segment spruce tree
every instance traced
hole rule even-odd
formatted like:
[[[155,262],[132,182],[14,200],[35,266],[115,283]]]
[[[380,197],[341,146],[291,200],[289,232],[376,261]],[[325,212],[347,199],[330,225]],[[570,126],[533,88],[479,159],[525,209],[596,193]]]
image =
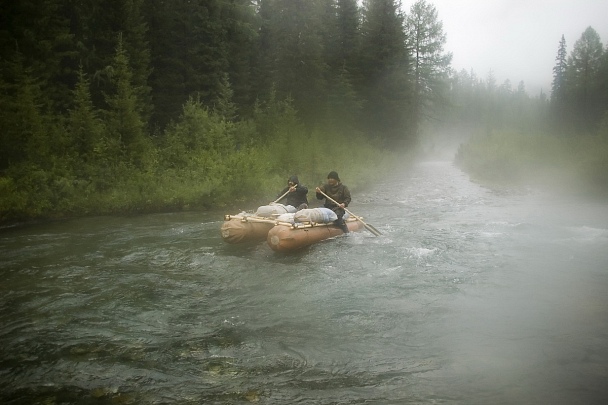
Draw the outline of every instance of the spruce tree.
[[[220,85],[216,91],[216,99],[223,97],[224,76],[226,75],[233,93],[231,100],[234,104],[235,114],[250,115],[252,111],[252,107],[256,97],[254,90],[254,65],[257,51],[256,47],[259,29],[259,20],[254,6],[250,0],[235,0],[230,2],[225,2],[221,17],[225,22],[224,39],[226,43],[228,64],[227,69],[222,75]]]
[[[96,109],[93,105],[91,98],[89,81],[81,68],[79,72],[79,79],[74,92],[74,107],[69,111],[68,124],[68,129],[74,165],[74,172],[80,177],[90,175],[94,171],[93,165],[97,163],[96,155],[103,133],[103,124],[99,117]]]
[[[213,105],[220,93],[224,74],[230,71],[230,42],[227,37],[230,24],[237,26],[241,23],[230,20],[236,15],[232,3],[219,0],[177,0],[169,2],[152,2],[147,10],[150,27],[150,44],[152,52],[152,72],[150,78],[154,103],[154,123],[163,129],[173,119],[179,117],[184,103],[192,96],[207,105]]]
[[[598,34],[592,27],[588,27],[581,36],[575,43],[571,54],[568,61],[567,79],[568,83],[569,98],[572,100],[577,116],[578,125],[582,130],[589,131],[599,122],[602,112],[599,101],[602,97],[599,93],[599,74],[602,63],[603,47]]]
[[[214,105],[213,111],[218,115],[227,121],[234,121],[236,118],[236,107],[232,100],[233,100],[234,92],[231,87],[227,73],[223,75],[223,76],[219,92],[220,93],[218,98]]]
[[[123,17],[121,31],[123,34],[123,41],[125,50],[129,56],[129,62],[132,72],[132,85],[138,101],[138,108],[141,114],[142,119],[146,124],[150,119],[153,108],[151,94],[151,89],[148,82],[151,72],[151,58],[149,45],[147,39],[148,26],[144,19],[142,8],[144,7],[144,0],[127,0],[122,3]]]
[[[259,26],[256,47],[257,51],[254,60],[252,72],[253,78],[252,92],[256,95],[253,108],[254,115],[259,102],[270,99],[270,91],[276,91],[275,79],[276,69],[275,65],[276,43],[274,39],[272,24],[272,20],[274,13],[273,8],[274,0],[257,0],[257,19]]]
[[[443,24],[438,18],[438,14],[434,6],[423,0],[419,0],[411,6],[405,22],[408,46],[412,56],[414,93],[413,110],[414,124],[417,128],[425,118],[438,119],[437,115],[433,110],[446,102],[446,96],[449,72],[452,55],[444,51],[444,46],[446,42],[446,36],[443,31]]]
[[[2,105],[0,116],[2,124],[0,131],[2,144],[0,155],[0,169],[4,170],[17,165],[26,165],[31,164],[39,168],[48,169],[53,166],[54,151],[60,149],[64,139],[58,138],[58,133],[55,129],[55,115],[49,112],[51,103],[48,98],[48,94],[43,91],[44,80],[37,78],[33,72],[34,68],[24,66],[25,60],[20,53],[16,53],[12,62],[5,61],[4,71],[10,80],[0,79],[0,101]]]
[[[555,61],[555,65],[553,68],[553,75],[551,101],[551,107],[555,124],[556,122],[555,129],[557,130],[564,127],[566,114],[567,98],[567,85],[566,81],[567,63],[567,54],[566,41],[564,35],[562,35],[558,47],[557,55]]]
[[[566,41],[563,34],[558,45],[558,50],[557,55],[555,61],[557,62],[553,68],[552,95],[552,101],[555,100],[556,101],[563,100],[564,96],[565,88],[565,78],[567,66],[567,54]]]
[[[355,88],[359,76],[358,69],[360,42],[360,12],[356,0],[337,0],[325,3],[325,13],[323,19],[325,28],[323,37],[324,47],[324,58],[328,66],[327,75],[327,109],[323,125],[332,125],[334,131],[350,132],[359,126],[362,108],[362,100]]]
[[[599,78],[598,83],[598,92],[600,96],[598,101],[600,110],[603,111],[602,118],[602,129],[604,134],[608,135],[608,43],[605,44],[602,60],[598,74]]]
[[[29,70],[29,75],[34,78],[40,87],[40,91],[44,93],[48,106],[59,113],[64,112],[71,100],[70,91],[74,83],[75,73],[71,68],[69,62],[75,55],[75,45],[73,41],[73,36],[70,32],[69,20],[64,16],[65,0],[22,0],[18,1],[0,1],[0,69],[3,75],[7,75],[7,65],[16,62],[18,57],[23,67]],[[5,80],[9,82],[17,80],[17,77],[5,76]]]
[[[270,11],[269,15],[270,19],[267,23],[269,37],[263,38],[274,43],[271,55],[270,73],[280,99],[292,97],[296,109],[305,122],[312,123],[324,109],[326,97],[326,79],[327,65],[324,59],[324,48],[321,34],[323,30],[321,20],[323,2],[319,0],[276,0],[269,3]]]
[[[107,133],[113,146],[109,151],[110,153],[119,151],[111,151],[114,147],[119,145],[126,160],[138,166],[142,167],[147,149],[147,140],[144,133],[144,124],[138,107],[140,103],[132,83],[132,72],[127,54],[123,46],[122,35],[119,35],[114,61],[111,67],[111,80],[112,88],[111,92],[105,94],[108,109],[106,113]]]
[[[415,134],[411,131],[410,106],[412,91],[410,77],[409,57],[406,46],[406,38],[404,30],[404,17],[400,10],[400,2],[393,0],[365,0],[363,4],[362,19],[362,37],[358,69],[360,73],[360,80],[357,84],[357,88],[365,100],[363,115],[367,133],[382,144],[389,146],[415,143]]]
[[[332,46],[328,47],[328,54],[334,56],[328,59],[334,72],[340,72],[345,71],[354,76],[357,74],[357,61],[359,57],[358,53],[361,41],[360,28],[360,10],[356,0],[336,0],[336,27],[335,40]]]

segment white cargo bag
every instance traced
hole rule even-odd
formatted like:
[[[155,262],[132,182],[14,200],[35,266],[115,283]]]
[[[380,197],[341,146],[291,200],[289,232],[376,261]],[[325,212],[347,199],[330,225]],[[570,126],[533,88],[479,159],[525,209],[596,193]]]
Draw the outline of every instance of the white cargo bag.
[[[331,210],[327,208],[322,207],[318,208],[308,209],[303,209],[295,213],[294,218],[297,222],[306,222],[325,223],[329,223],[334,221],[338,219],[336,214]]]
[[[276,217],[276,220],[281,222],[285,222],[293,224],[294,222],[294,213],[284,213],[286,214],[282,214]]]
[[[285,206],[285,205],[275,203],[270,205],[260,206],[257,210],[255,214],[257,216],[264,217],[273,218],[279,215],[287,213],[292,213],[296,211],[296,208],[290,205]]]

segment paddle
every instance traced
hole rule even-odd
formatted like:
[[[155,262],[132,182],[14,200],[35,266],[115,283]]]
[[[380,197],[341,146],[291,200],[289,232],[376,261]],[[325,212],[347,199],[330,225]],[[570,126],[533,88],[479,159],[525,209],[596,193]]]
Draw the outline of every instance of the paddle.
[[[291,191],[289,187],[288,190],[282,195],[277,199],[270,204],[278,203],[281,199],[282,199]],[[296,184],[292,187],[296,188],[297,186],[297,184]]]
[[[381,234],[376,228],[371,225],[366,223],[359,217],[354,214],[345,207],[344,206],[344,210],[363,224],[366,229],[376,236],[380,236]],[[321,194],[336,205],[340,205],[339,203],[319,189],[320,194]]]

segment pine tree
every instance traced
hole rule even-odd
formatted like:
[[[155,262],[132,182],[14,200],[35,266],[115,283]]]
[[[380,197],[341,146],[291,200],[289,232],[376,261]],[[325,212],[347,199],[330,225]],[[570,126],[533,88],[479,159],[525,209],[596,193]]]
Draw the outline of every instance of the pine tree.
[[[566,114],[567,98],[567,85],[566,81],[567,63],[567,54],[566,41],[564,35],[562,35],[558,47],[557,55],[555,61],[557,62],[553,68],[553,75],[551,101],[551,105],[556,129],[564,128]]]
[[[65,0],[22,0],[18,1],[0,1],[0,60],[0,70],[6,75],[10,69],[9,65],[19,60],[23,67],[29,71],[29,75],[34,78],[40,87],[40,91],[44,94],[49,107],[59,112],[64,112],[71,100],[70,90],[74,83],[74,73],[68,63],[75,56],[75,46],[72,35],[69,30],[69,21],[63,16]],[[18,78],[5,75],[5,80],[14,82]]]
[[[25,154],[24,160],[34,163],[44,168],[49,168],[51,149],[51,143],[50,134],[46,130],[44,122],[43,114],[39,107],[42,94],[39,86],[30,74],[26,73],[17,95],[15,104],[18,109],[16,118],[19,124],[16,129],[15,135],[23,146]]]
[[[0,101],[2,105],[0,116],[2,124],[0,131],[2,144],[0,155],[0,169],[7,169],[15,165],[32,163],[38,167],[47,169],[51,167],[53,159],[52,153],[55,146],[62,143],[53,127],[48,111],[50,102],[42,89],[42,80],[36,78],[31,67],[24,67],[25,61],[18,52],[11,63],[6,62],[4,72],[11,78],[11,82],[0,79]]]
[[[230,71],[230,41],[227,37],[230,25],[237,26],[241,23],[230,20],[235,15],[230,2],[218,0],[175,0],[170,2],[152,2],[147,10],[150,23],[150,41],[152,53],[152,64],[153,70],[150,77],[154,102],[154,123],[163,129],[173,119],[179,117],[184,103],[192,96],[207,105],[212,105],[220,95],[224,74]]]
[[[22,121],[19,115],[22,111],[17,104],[17,95],[21,86],[20,81],[7,80],[7,76],[16,77],[17,75],[16,71],[21,71],[22,75],[23,66],[19,63],[5,61],[2,70],[3,73],[0,77],[0,121],[2,125],[0,128],[0,160],[0,172],[8,169],[11,165],[25,160],[25,147],[20,126]]]
[[[446,96],[449,72],[452,55],[444,51],[444,46],[446,42],[446,36],[443,31],[443,24],[438,19],[438,14],[434,6],[423,0],[419,0],[411,6],[410,12],[405,21],[408,47],[413,56],[412,58],[414,81],[414,94],[413,113],[416,127],[425,118],[439,118],[432,110],[438,107],[446,102]]]
[[[349,132],[357,128],[361,116],[362,106],[361,98],[355,88],[355,83],[359,80],[358,65],[360,42],[360,12],[356,0],[337,0],[327,2],[323,19],[325,28],[324,35],[324,58],[328,66],[327,75],[327,109],[324,125],[331,125],[337,131]]]
[[[100,144],[103,132],[103,122],[99,119],[97,111],[93,105],[89,88],[90,84],[81,67],[78,82],[74,91],[74,107],[69,111],[68,124],[68,131],[70,135],[71,145],[72,152],[74,156],[74,171],[80,176],[85,176],[92,171],[92,166],[96,161],[95,157],[96,149]]]
[[[213,111],[224,119],[228,121],[234,121],[236,118],[236,107],[232,100],[234,93],[232,89],[229,80],[227,72],[223,76],[219,93],[220,94],[214,106]]]
[[[138,106],[143,122],[147,123],[150,119],[153,108],[151,96],[151,89],[148,82],[151,72],[151,58],[149,45],[147,41],[147,35],[148,27],[143,15],[144,0],[125,0],[122,5],[122,14],[123,18],[121,26],[125,51],[129,56],[129,62],[132,72],[132,85],[138,101]]]
[[[240,112],[245,115],[252,113],[252,106],[257,96],[254,91],[253,79],[255,58],[257,53],[257,44],[259,23],[252,0],[234,0],[224,4],[223,18],[226,24],[224,38],[227,48],[228,65],[226,73],[233,93],[231,100],[234,104],[235,109],[234,113]],[[221,99],[223,95],[224,76],[223,74],[220,86],[217,90],[216,97]]]
[[[114,61],[111,70],[111,76],[112,92],[105,95],[108,108],[106,112],[107,131],[112,145],[120,145],[126,155],[127,160],[141,167],[147,151],[147,144],[144,132],[144,126],[139,109],[139,101],[132,84],[132,72],[127,54],[123,46],[122,35],[119,35]]]
[[[343,69],[341,74],[334,76],[329,86],[328,93],[327,107],[328,109],[325,124],[337,133],[348,133],[359,129],[361,114],[363,110],[363,102],[355,90],[351,80],[352,76],[349,71]]]
[[[555,61],[557,62],[553,68],[552,95],[552,101],[554,100],[558,102],[564,99],[565,85],[565,78],[567,67],[567,54],[566,41],[563,34],[559,43],[557,55]]]
[[[599,107],[602,112],[603,110],[602,119],[602,127],[605,134],[608,135],[608,42],[604,49],[601,65],[598,74],[599,78],[598,83],[598,91],[600,95],[599,103]]]
[[[368,82],[373,81],[390,69],[407,67],[408,61],[407,57],[406,38],[404,30],[404,17],[400,10],[400,2],[393,0],[364,0],[363,5],[362,24],[361,28],[362,40],[359,66],[364,76],[364,80]]]
[[[357,4],[357,0],[325,0],[322,11],[321,17],[323,29],[322,34],[324,49],[324,58],[330,70],[330,75],[343,75],[345,71],[352,75],[357,65],[359,47],[360,45],[360,12]]]
[[[270,19],[265,22],[267,31],[263,40],[273,42],[272,47],[266,58],[270,71],[265,73],[272,75],[272,81],[276,86],[278,97],[282,99],[289,97],[293,98],[294,106],[305,122],[314,122],[318,115],[324,111],[326,96],[326,79],[327,65],[324,59],[324,47],[321,34],[323,30],[320,17],[323,13],[323,2],[318,0],[275,0],[263,6],[269,8],[266,12]]]
[[[361,78],[356,87],[365,100],[363,116],[366,122],[366,130],[371,137],[377,139],[386,146],[415,142],[415,133],[411,132],[410,109],[411,96],[410,69],[404,29],[404,17],[400,10],[400,2],[393,0],[367,0],[363,2],[362,37],[358,69]]]
[[[257,19],[259,26],[258,31],[257,42],[255,47],[257,51],[254,60],[252,72],[253,78],[252,92],[255,94],[254,113],[259,102],[269,99],[271,90],[276,91],[275,80],[276,69],[275,66],[276,43],[274,37],[272,26],[273,10],[274,0],[257,0],[257,5],[256,9],[257,15]]]
[[[592,27],[588,27],[581,36],[575,43],[571,54],[568,60],[567,78],[569,98],[573,104],[573,108],[577,113],[578,117],[577,121],[580,128],[584,130],[591,130],[598,122],[603,112],[600,107],[599,101],[601,97],[598,90],[599,74],[602,62],[603,50],[599,35]]]

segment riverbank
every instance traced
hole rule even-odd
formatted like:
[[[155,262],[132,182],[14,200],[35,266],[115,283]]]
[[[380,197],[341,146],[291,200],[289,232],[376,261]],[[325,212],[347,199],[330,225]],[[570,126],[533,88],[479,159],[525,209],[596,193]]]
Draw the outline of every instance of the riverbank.
[[[337,162],[333,159],[322,160],[310,158],[314,151],[294,156],[291,166],[283,162],[283,157],[276,158],[271,148],[261,148],[236,151],[228,155],[209,157],[201,164],[200,155],[190,157],[188,165],[181,168],[168,168],[160,165],[143,170],[123,165],[112,169],[108,176],[100,176],[84,180],[65,172],[51,171],[30,167],[0,178],[0,227],[6,227],[48,221],[108,215],[126,216],[167,212],[247,209],[252,209],[275,199],[277,194],[285,185],[290,175],[297,174],[301,182],[312,190],[324,181],[328,171],[337,170],[344,182],[351,190],[355,191],[375,182],[397,165],[402,166],[412,159],[410,155],[384,150],[360,143],[356,143],[346,151],[351,157]],[[314,198],[314,193],[309,192],[309,198]]]
[[[561,194],[580,194],[598,198],[608,198],[608,141],[606,137],[586,135],[575,137],[563,137],[548,135],[505,133],[494,133],[474,136],[467,142],[461,145],[455,157],[456,164],[469,174],[473,180],[490,187],[504,188],[533,187]]]

